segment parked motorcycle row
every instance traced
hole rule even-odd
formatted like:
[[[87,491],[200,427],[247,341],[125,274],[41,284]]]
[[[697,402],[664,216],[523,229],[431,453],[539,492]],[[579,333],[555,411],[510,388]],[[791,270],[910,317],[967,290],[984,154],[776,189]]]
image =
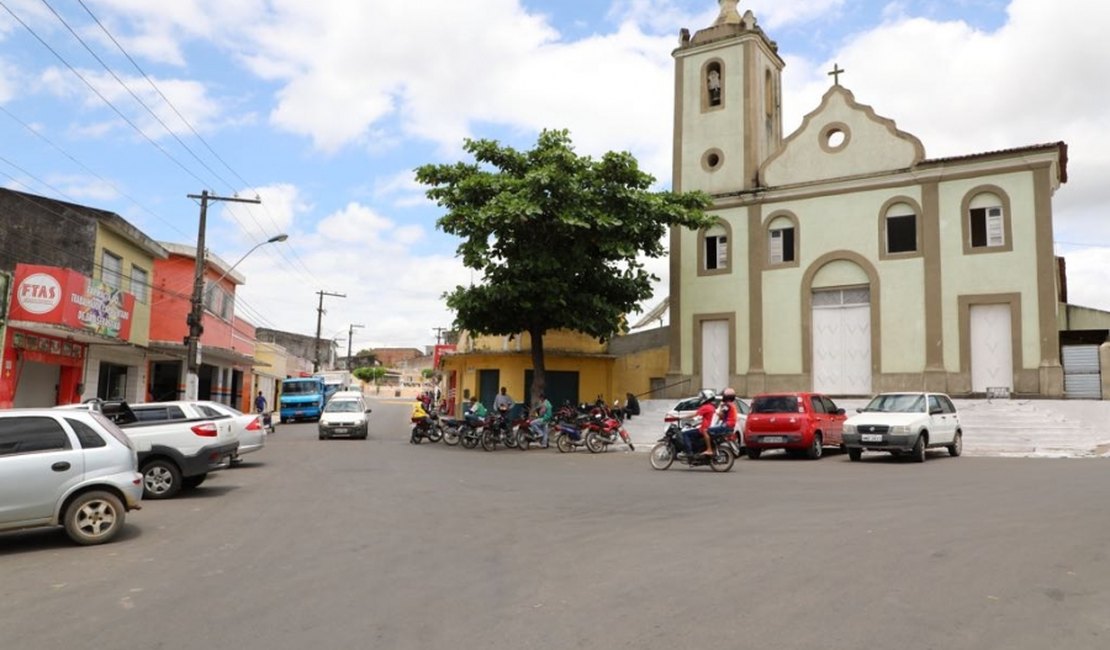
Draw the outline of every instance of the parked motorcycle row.
[[[441,442],[450,446],[460,445],[469,449],[481,448],[486,451],[493,451],[499,446],[523,451],[541,443],[541,436],[532,431],[529,419],[523,409],[516,409],[516,415],[511,409],[504,408],[493,411],[483,419],[454,419],[432,412],[413,416],[410,443]],[[549,438],[560,452],[569,453],[583,447],[593,453],[605,452],[609,446],[623,442],[631,450],[635,449],[625,428],[618,409],[611,409],[603,404],[574,406],[567,404],[557,410],[549,427]]]

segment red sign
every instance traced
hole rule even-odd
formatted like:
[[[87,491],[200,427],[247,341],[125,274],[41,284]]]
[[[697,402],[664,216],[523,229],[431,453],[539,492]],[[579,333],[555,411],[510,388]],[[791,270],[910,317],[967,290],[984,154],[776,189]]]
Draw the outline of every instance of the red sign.
[[[438,344],[434,346],[433,359],[433,368],[438,368],[443,355],[453,353],[456,351],[456,344]]]
[[[134,306],[134,296],[100,281],[89,278],[69,269],[36,265],[16,264],[10,314],[10,319],[63,325],[122,340],[129,339]]]

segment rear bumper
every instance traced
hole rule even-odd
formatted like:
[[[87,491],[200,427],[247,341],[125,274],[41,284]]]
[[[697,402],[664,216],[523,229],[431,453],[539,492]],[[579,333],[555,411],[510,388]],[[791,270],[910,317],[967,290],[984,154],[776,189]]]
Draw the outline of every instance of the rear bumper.
[[[187,477],[199,475],[218,470],[228,467],[238,448],[239,442],[232,442],[216,445],[212,445],[201,448],[197,454],[183,458],[181,464],[182,475]]]
[[[742,441],[743,447],[758,449],[780,449],[807,448],[812,442],[812,434],[797,432],[758,432],[744,435]]]

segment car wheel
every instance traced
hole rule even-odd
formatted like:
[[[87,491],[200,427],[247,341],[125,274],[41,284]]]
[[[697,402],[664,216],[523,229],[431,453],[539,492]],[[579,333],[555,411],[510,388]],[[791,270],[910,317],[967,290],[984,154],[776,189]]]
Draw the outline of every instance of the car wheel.
[[[108,542],[118,534],[124,524],[126,511],[122,502],[116,495],[105,491],[91,491],[80,495],[69,504],[63,515],[65,531],[72,541],[81,545],[94,545]]]
[[[143,476],[144,492],[144,498],[153,499],[167,499],[176,495],[182,487],[182,480],[180,470],[173,462],[163,459],[156,459],[146,463],[141,470]]]
[[[926,435],[923,431],[917,438],[911,452],[911,456],[914,462],[923,463],[926,459]]]
[[[207,474],[194,475],[196,476],[184,477],[182,480],[182,489],[189,490],[199,487],[207,478]]]
[[[657,470],[665,470],[669,468],[674,461],[675,453],[674,447],[669,442],[659,442],[651,449],[650,456],[650,462],[652,467]]]
[[[962,453],[962,432],[956,431],[952,444],[946,447],[951,457],[959,457]]]
[[[238,454],[234,454],[230,460],[230,466],[238,466],[242,464],[243,460]]]
[[[814,460],[821,458],[823,451],[823,439],[821,433],[815,433],[809,447],[807,448],[806,453],[807,458]]]
[[[848,458],[852,461],[861,461],[863,449],[859,447],[848,447],[847,450]]]
[[[318,435],[318,439],[321,440],[325,440],[327,439],[327,435],[325,433],[321,432]]]
[[[753,460],[757,460],[761,457],[762,449],[747,447],[745,450],[748,459]]]

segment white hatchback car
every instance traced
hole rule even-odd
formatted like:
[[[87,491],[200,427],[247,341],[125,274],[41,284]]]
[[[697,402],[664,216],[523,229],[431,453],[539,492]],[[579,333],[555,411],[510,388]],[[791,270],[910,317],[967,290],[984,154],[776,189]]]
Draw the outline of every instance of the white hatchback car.
[[[319,440],[324,440],[338,435],[364,439],[368,438],[368,415],[372,412],[361,397],[340,397],[336,396],[329,400],[322,413],[318,423]]]
[[[108,542],[118,535],[124,525],[126,512],[139,509],[143,490],[143,478],[137,469],[137,454],[130,440],[116,425],[99,413],[87,411],[62,411],[55,409],[14,409],[0,411],[0,531],[63,525],[69,537],[78,544],[90,545]]]

